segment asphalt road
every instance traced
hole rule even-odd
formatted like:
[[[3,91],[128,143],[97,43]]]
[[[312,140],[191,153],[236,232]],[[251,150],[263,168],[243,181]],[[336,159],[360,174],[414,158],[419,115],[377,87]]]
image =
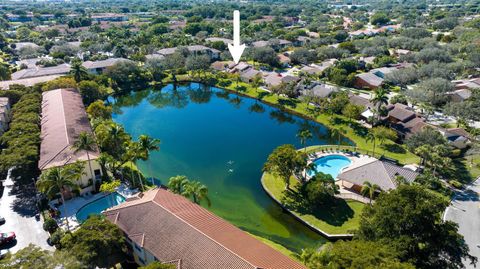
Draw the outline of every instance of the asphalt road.
[[[453,221],[459,224],[459,233],[463,235],[470,249],[470,254],[480,259],[480,236],[480,204],[479,200],[480,190],[480,179],[477,179],[472,185],[463,191],[456,194],[451,204],[447,209],[444,216],[444,219]],[[469,264],[469,262],[465,262],[466,269],[475,268],[474,266]]]
[[[8,177],[3,184],[4,188],[2,193],[0,193],[0,215],[6,219],[6,223],[0,226],[0,232],[15,232],[17,241],[7,245],[0,246],[0,249],[8,249],[13,253],[31,244],[33,244],[48,250],[52,250],[54,249],[47,244],[48,235],[42,228],[43,222],[35,218],[36,211],[35,198],[35,193],[33,188],[33,184],[27,185],[14,185],[12,181]]]

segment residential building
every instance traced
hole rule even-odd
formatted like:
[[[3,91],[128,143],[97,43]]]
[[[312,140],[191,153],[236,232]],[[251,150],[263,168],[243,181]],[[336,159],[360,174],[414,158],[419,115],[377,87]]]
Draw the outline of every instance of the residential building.
[[[225,38],[213,37],[209,37],[211,38],[206,38],[205,41],[208,42],[212,43],[217,42],[222,42],[226,45],[231,44],[233,44],[233,40]]]
[[[473,140],[472,136],[465,130],[462,128],[450,128],[448,129],[438,128],[438,131],[446,138],[450,145],[451,145],[459,149],[464,149],[470,144],[471,140]]]
[[[91,15],[91,19],[94,21],[100,22],[105,21],[113,22],[126,21],[128,20],[128,16],[124,15],[126,14],[110,13],[97,13]]]
[[[338,88],[335,87],[330,85],[322,84],[318,84],[311,89],[313,95],[322,98],[327,98],[331,96],[334,93],[338,91]]]
[[[406,105],[398,103],[394,104],[391,104],[387,106],[388,114],[386,118],[387,121],[393,124],[399,123],[400,122],[405,123],[413,119],[417,116],[413,108],[409,107]]]
[[[153,189],[129,199],[124,203],[109,209],[104,212],[105,217],[120,228],[124,233],[134,259],[140,265],[145,265],[155,261],[175,265],[177,269],[214,269],[225,268],[248,269],[266,268],[285,269],[302,269],[306,267],[261,242],[245,232],[184,197],[163,189]]]
[[[362,88],[375,89],[379,87],[383,84],[384,79],[374,74],[369,72],[370,73],[364,73],[356,75],[355,81],[354,82],[354,86],[357,88]]]
[[[10,114],[11,106],[10,108],[9,98],[5,97],[0,97],[0,135],[2,135],[8,128],[8,124],[10,120]]]
[[[382,191],[388,191],[397,188],[398,185],[397,178],[401,177],[406,181],[410,183],[414,181],[419,174],[416,172],[407,168],[401,167],[388,161],[380,160],[374,160],[374,161],[358,166],[346,169],[338,175],[338,179],[343,187],[350,189],[355,192],[360,192],[363,185],[366,181],[379,186]]]
[[[261,72],[250,67],[251,68],[247,68],[247,69],[240,72],[240,77],[242,81],[247,83],[251,83],[256,76],[260,76],[262,79],[262,72]]]
[[[472,96],[472,91],[469,89],[459,89],[452,92],[448,93],[447,94],[452,102],[462,102],[468,99]]]
[[[14,43],[14,47],[16,51],[18,51],[26,47],[30,47],[34,49],[38,49],[40,47],[36,44],[31,42],[16,42],[18,43]]]
[[[13,80],[17,80],[30,78],[47,76],[56,75],[64,75],[70,72],[71,66],[68,64],[60,64],[60,65],[49,67],[43,67],[37,66],[30,68],[20,70],[11,74],[11,79]]]
[[[100,74],[104,72],[107,68],[124,61],[126,62],[130,62],[132,61],[127,59],[121,58],[109,58],[105,60],[93,61],[87,61],[82,64],[87,70],[89,72],[95,74]]]
[[[215,60],[220,58],[220,51],[216,49],[211,48],[201,45],[192,45],[186,47],[190,53],[195,54],[205,54],[209,56],[212,60]],[[176,52],[177,48],[178,47],[175,47],[171,48],[166,48],[158,50],[157,53],[161,55],[166,56],[170,55]]]
[[[101,179],[101,168],[96,160],[99,155],[98,149],[89,152],[81,151],[75,152],[73,146],[81,132],[85,132],[92,135],[92,130],[90,124],[81,96],[76,89],[58,89],[42,93],[41,135],[40,158],[38,165],[39,170],[43,171],[55,167],[60,167],[77,162],[84,163],[84,172],[78,183],[81,194],[93,191],[93,181],[99,182]],[[65,195],[69,197],[73,194],[68,190]],[[89,166],[88,157],[91,161]]]
[[[32,86],[38,83],[47,82],[55,79],[61,76],[62,75],[46,75],[48,76],[35,77],[23,79],[14,80],[0,81],[0,90],[7,90],[13,85],[21,85],[28,86],[26,87]]]

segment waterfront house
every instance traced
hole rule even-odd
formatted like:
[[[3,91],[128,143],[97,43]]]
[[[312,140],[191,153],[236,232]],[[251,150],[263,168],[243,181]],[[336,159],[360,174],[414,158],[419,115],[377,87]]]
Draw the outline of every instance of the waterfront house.
[[[153,189],[129,199],[124,203],[109,209],[104,212],[105,217],[120,228],[124,233],[132,255],[137,263],[142,266],[155,261],[175,265],[177,269],[215,269],[224,268],[247,269],[269,268],[274,269],[305,269],[306,267],[277,251],[202,207],[181,196],[164,189]]]
[[[397,178],[402,177],[406,182],[412,183],[419,174],[416,172],[407,168],[401,167],[391,162],[380,160],[374,160],[374,161],[355,167],[348,169],[348,168],[338,175],[338,179],[343,187],[345,187],[359,193],[363,185],[366,181],[379,186],[382,191],[388,191],[397,188],[398,185]]]
[[[45,92],[42,95],[41,133],[40,158],[38,165],[39,170],[43,171],[55,167],[60,167],[77,162],[84,162],[85,165],[84,172],[78,183],[81,194],[93,191],[93,181],[99,182],[101,179],[101,168],[96,160],[100,153],[97,149],[88,153],[91,161],[91,171],[88,162],[87,164],[88,157],[85,151],[74,152],[73,146],[81,132],[86,132],[92,135],[92,130],[90,124],[81,96],[76,89],[59,89]],[[71,196],[71,192],[67,192],[67,197]]]
[[[82,64],[85,67],[89,73],[96,74],[100,74],[104,72],[107,68],[113,66],[118,63],[125,61],[126,62],[130,62],[132,61],[127,59],[121,58],[110,58],[108,59],[96,61],[87,61]]]

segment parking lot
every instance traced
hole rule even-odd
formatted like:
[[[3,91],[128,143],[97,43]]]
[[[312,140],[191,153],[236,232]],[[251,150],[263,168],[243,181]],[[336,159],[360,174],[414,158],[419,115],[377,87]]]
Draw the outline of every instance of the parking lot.
[[[43,222],[35,218],[36,211],[35,198],[35,192],[32,184],[28,185],[14,185],[11,179],[7,178],[3,183],[4,188],[0,195],[1,195],[0,204],[0,215],[5,218],[6,223],[0,226],[0,232],[16,232],[16,241],[9,244],[0,246],[0,249],[8,249],[12,252],[15,252],[31,244],[34,244],[45,249],[53,250],[53,248],[47,244],[48,235],[42,228]]]

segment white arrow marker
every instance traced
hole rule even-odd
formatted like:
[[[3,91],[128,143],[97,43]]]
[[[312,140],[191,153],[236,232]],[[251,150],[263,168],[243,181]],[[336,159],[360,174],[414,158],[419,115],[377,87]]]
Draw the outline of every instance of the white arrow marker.
[[[240,12],[236,9],[233,14],[233,35],[234,39],[233,40],[233,44],[228,44],[228,48],[230,52],[235,63],[238,64],[239,61],[242,55],[245,48],[245,44],[240,45]]]

